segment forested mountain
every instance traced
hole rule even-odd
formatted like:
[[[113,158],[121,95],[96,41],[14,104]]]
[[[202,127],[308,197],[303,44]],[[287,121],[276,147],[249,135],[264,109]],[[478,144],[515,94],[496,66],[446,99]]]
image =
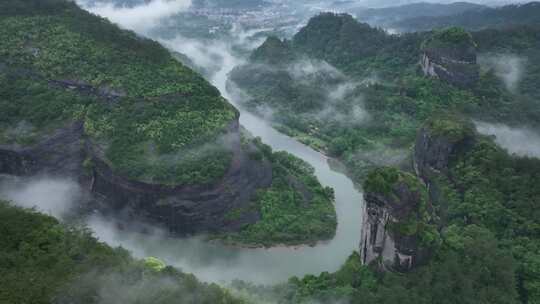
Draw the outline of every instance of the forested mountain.
[[[465,2],[457,2],[448,4],[419,2],[405,5],[370,9],[362,9],[357,12],[353,10],[351,13],[355,15],[358,20],[374,25],[385,27],[391,27],[399,21],[415,18],[424,17],[430,17],[437,18],[445,16],[455,15],[470,11],[479,11],[487,8],[486,6]]]
[[[540,278],[539,264],[538,218],[534,211],[539,199],[538,189],[540,160],[511,156],[493,143],[491,139],[478,135],[469,122],[451,117],[436,117],[428,122],[418,131],[417,142],[413,149],[413,161],[418,167],[418,175],[389,167],[378,168],[370,173],[364,184],[365,197],[368,205],[364,219],[370,223],[388,224],[377,227],[383,230],[366,235],[368,244],[382,245],[374,250],[382,255],[363,266],[366,246],[360,245],[361,254],[354,253],[338,272],[300,278],[293,278],[286,284],[270,288],[257,288],[244,283],[237,286],[271,299],[279,298],[281,303],[334,303],[345,300],[351,303],[535,303],[540,295],[537,282]],[[396,260],[418,254],[422,248],[427,251],[412,269],[388,271],[395,255],[383,256],[387,249],[397,250]],[[403,212],[406,217],[400,217],[393,212]],[[377,243],[383,234],[387,239]],[[405,212],[409,208],[416,208],[414,212]],[[393,240],[399,245],[391,247]],[[420,240],[413,246],[413,239]]]
[[[503,122],[512,125],[527,125],[537,129],[540,116],[537,91],[532,84],[540,81],[539,67],[540,32],[536,26],[521,26],[487,29],[471,33],[457,27],[429,32],[393,36],[358,22],[349,16],[326,13],[315,17],[289,41],[270,39],[252,54],[251,62],[234,70],[230,79],[247,92],[246,104],[252,111],[266,114],[266,105],[273,109],[272,118],[278,127],[308,144],[340,158],[358,183],[362,183],[366,205],[360,255],[353,255],[339,272],[291,279],[287,285],[258,291],[264,296],[279,296],[286,303],[300,303],[307,300],[333,303],[340,298],[355,303],[535,303],[538,297],[536,264],[538,255],[537,217],[532,212],[540,196],[537,189],[539,160],[510,155],[489,138],[478,134],[470,119]],[[504,78],[518,68],[520,77],[514,79]],[[508,62],[504,69],[494,62]]]
[[[466,11],[445,16],[420,16],[406,19],[393,23],[391,27],[404,31],[421,31],[452,26],[460,26],[472,30],[476,30],[490,28],[502,28],[520,25],[534,25],[538,26],[540,23],[540,2],[529,2],[531,3],[516,5],[509,5],[501,7]]]
[[[219,91],[199,75],[177,61],[169,51],[156,42],[121,29],[107,21],[81,9],[73,2],[56,0],[22,1],[15,0],[0,3],[0,39],[0,95],[0,173],[24,176],[43,174],[72,178],[92,195],[81,207],[115,213],[129,208],[133,217],[163,225],[174,234],[209,233],[224,238],[233,233],[235,242],[245,241],[254,247],[276,243],[311,243],[332,237],[337,227],[332,194],[317,181],[310,166],[288,153],[275,153],[240,131],[238,111],[222,97]],[[290,217],[287,212],[295,213],[295,217]]]
[[[348,15],[323,14],[314,18],[289,41],[279,43],[272,38],[253,53],[252,63],[234,70],[230,78],[250,95],[246,104],[254,109],[270,104],[276,112],[273,117],[283,130],[318,148],[346,160],[352,175],[361,178],[368,164],[404,161],[396,155],[410,146],[421,123],[435,113],[452,112],[466,113],[478,119],[505,121],[510,124],[528,122],[535,126],[540,118],[537,101],[538,91],[532,83],[538,82],[540,32],[535,27],[522,27],[474,32],[471,37],[475,46],[471,59],[456,57],[452,60],[473,60],[470,67],[474,70],[480,68],[477,81],[467,88],[456,87],[449,82],[425,77],[419,72],[421,55],[427,52],[434,58],[461,54],[464,47],[457,43],[455,47],[444,47],[445,40],[453,44],[460,30],[446,31],[443,40],[431,50],[425,47],[433,33],[413,33],[395,36],[359,23]],[[499,57],[526,58],[526,66],[514,66],[523,73],[515,87],[505,81],[501,67],[494,66],[492,60]],[[456,74],[449,77],[458,79],[464,75],[461,67],[452,67]],[[478,55],[479,64],[475,63]],[[276,62],[285,59],[289,61]]]
[[[540,130],[540,32],[538,3],[491,8],[467,3],[406,5],[402,7],[366,10],[360,21],[348,14],[322,13],[315,16],[288,40],[271,36],[248,56],[233,43],[211,41],[213,35],[195,33],[188,39],[175,39],[175,43],[197,44],[196,50],[218,48],[203,59],[170,51],[152,40],[120,28],[66,0],[1,0],[0,6],[0,183],[8,178],[23,181],[38,176],[48,180],[60,177],[74,181],[81,193],[72,217],[60,219],[17,207],[0,196],[0,303],[278,303],[283,304],[438,303],[540,303],[540,171],[540,159],[514,154],[494,136],[482,135],[480,125],[489,123]],[[175,237],[185,237],[173,251],[164,253],[170,263],[199,271],[203,279],[263,276],[262,282],[285,282],[262,287],[235,279],[229,289],[205,283],[153,257],[136,259],[126,250],[101,243],[82,223],[105,213],[120,221],[110,240],[130,246],[141,239],[132,235],[131,224],[143,226],[141,240],[149,233],[154,242],[133,247],[138,257],[144,257],[157,242],[176,242]],[[204,61],[222,77],[236,64],[220,87],[250,114],[245,121],[265,119],[277,130],[321,152],[317,153],[261,124],[277,148],[289,145],[314,166],[285,151],[276,152],[240,125],[240,113],[208,81],[178,60],[195,65]],[[280,5],[280,1],[255,1],[193,0],[191,15],[218,23],[225,7],[230,21],[236,10]],[[384,25],[427,30],[396,35],[363,22],[376,15],[384,16]],[[359,204],[339,225],[334,201]],[[183,13],[164,23],[162,37],[175,38]],[[346,194],[321,185],[317,177],[338,189],[341,183],[352,191]],[[265,30],[253,36],[242,32],[238,43],[267,34]],[[252,25],[258,22],[251,11],[240,17]],[[355,206],[337,204],[340,218]],[[114,3],[131,6],[147,0],[120,0]],[[345,172],[353,182],[329,170],[329,166]],[[315,9],[318,1],[303,1],[301,5]],[[352,242],[357,250],[344,262],[342,253],[350,254]],[[337,272],[313,273],[335,268],[345,262]],[[312,274],[283,280],[284,275]],[[252,268],[269,270],[248,275]],[[231,271],[225,276],[213,276],[218,271]],[[103,236],[114,230],[97,230]],[[354,7],[346,1],[335,5]]]
[[[539,30],[531,26],[489,29],[470,33],[460,28],[392,36],[363,24],[346,15],[322,14],[312,19],[292,40],[279,42],[272,38],[253,53],[251,62],[233,72],[231,79],[249,94],[245,104],[257,113],[269,105],[274,111],[272,117],[281,129],[309,144],[342,159],[350,174],[364,186],[366,204],[364,232],[359,256],[353,256],[338,273],[289,280],[287,285],[262,292],[296,304],[309,299],[328,303],[345,298],[354,303],[534,303],[538,297],[536,263],[537,254],[536,215],[526,211],[539,202],[540,194],[530,182],[536,183],[539,160],[511,156],[487,138],[477,134],[469,118],[538,127],[539,114],[536,90],[532,82],[539,82],[538,66]],[[526,64],[506,66],[506,73],[520,68],[520,79],[512,82],[493,61],[526,58]],[[286,61],[271,61],[273,51]],[[361,266],[358,260],[371,263],[369,267]],[[408,274],[394,275],[396,269]],[[379,241],[382,232],[387,237]],[[393,259],[393,251],[400,253]]]
[[[90,303],[172,303],[182,299],[182,303],[246,303],[233,297],[225,290],[214,284],[205,284],[200,282],[192,275],[186,274],[154,258],[139,260],[132,258],[128,252],[121,248],[112,248],[94,238],[90,232],[82,228],[66,226],[49,216],[11,206],[6,202],[0,201],[0,290],[0,303],[41,303],[45,304]]]

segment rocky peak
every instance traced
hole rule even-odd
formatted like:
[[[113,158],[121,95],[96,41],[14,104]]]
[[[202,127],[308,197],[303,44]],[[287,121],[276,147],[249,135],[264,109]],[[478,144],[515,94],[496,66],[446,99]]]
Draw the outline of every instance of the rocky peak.
[[[384,167],[373,170],[369,173],[364,186],[365,192],[364,196],[365,200],[361,244],[361,259],[364,264],[376,264],[379,269],[403,272],[407,271],[422,263],[429,255],[430,250],[438,241],[438,233],[435,226],[431,224],[431,206],[429,202],[425,185],[413,175],[391,167]]]
[[[417,136],[414,150],[413,161],[415,170],[418,176],[427,181],[433,174],[446,173],[450,160],[455,154],[469,146],[474,140],[474,127],[458,118],[454,117],[446,118],[434,118],[427,122],[420,130]]]
[[[441,31],[437,31],[422,44],[422,57],[420,62],[424,75],[438,78],[451,84],[460,87],[469,87],[474,85],[479,79],[479,69],[477,64],[476,45],[471,36],[468,32],[460,28],[451,28]]]

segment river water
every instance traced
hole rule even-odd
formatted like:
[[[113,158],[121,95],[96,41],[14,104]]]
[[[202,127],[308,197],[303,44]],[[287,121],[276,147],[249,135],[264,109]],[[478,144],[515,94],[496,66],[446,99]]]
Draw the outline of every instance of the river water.
[[[196,275],[201,280],[210,282],[225,283],[238,279],[260,284],[269,284],[282,282],[293,276],[299,276],[337,270],[352,252],[359,249],[363,198],[350,179],[346,176],[331,169],[327,157],[289,137],[276,131],[268,122],[247,112],[236,102],[238,97],[227,89],[227,74],[242,61],[220,45],[199,46],[210,52],[208,58],[201,58],[197,48],[183,40],[160,41],[168,47],[186,54],[196,63],[206,63],[207,67],[216,71],[209,79],[233,105],[241,111],[240,123],[255,136],[261,137],[263,142],[269,145],[276,151],[284,150],[306,161],[315,168],[315,174],[323,185],[331,187],[335,190],[335,200],[338,222],[336,235],[333,240],[320,243],[315,246],[281,247],[267,249],[261,248],[237,248],[204,241],[203,237],[173,238],[154,227],[146,227],[146,233],[133,232],[125,223],[119,224],[99,216],[90,217],[87,223],[89,227],[99,239],[113,246],[122,246],[141,258],[151,256],[159,258],[169,264]],[[11,195],[6,195],[10,199],[24,206],[21,202],[38,200],[41,205],[43,200],[50,200],[54,197],[54,204],[47,204],[62,212],[70,201],[72,205],[77,200],[71,195],[75,186],[68,182],[45,179],[18,189],[11,187]],[[46,210],[42,210],[58,217],[62,214]],[[0,190],[5,195],[6,191]]]
[[[228,282],[237,279],[263,284],[282,282],[293,276],[301,276],[307,274],[318,274],[324,271],[336,271],[352,252],[359,249],[360,237],[362,196],[348,177],[331,169],[325,156],[298,142],[278,132],[263,120],[242,110],[241,121],[242,125],[255,135],[260,137],[275,150],[285,150],[305,160],[315,168],[316,174],[322,184],[334,188],[335,192],[338,223],[336,235],[333,240],[313,246],[283,247],[266,249],[234,248],[206,242],[200,238],[179,239],[165,237],[158,232],[154,234],[138,234],[118,229],[109,222],[99,219],[89,222],[99,238],[113,245],[120,245],[129,250],[139,257],[154,256],[195,275],[202,280],[216,282]]]
[[[153,234],[137,234],[118,229],[108,221],[96,219],[89,222],[91,228],[96,232],[96,236],[110,244],[122,246],[140,257],[155,256],[187,272],[194,273],[200,280],[215,282],[229,282],[235,279],[240,279],[260,284],[266,284],[282,282],[293,276],[302,276],[308,274],[318,274],[324,271],[332,272],[338,269],[352,252],[359,249],[363,198],[350,179],[345,175],[331,169],[326,156],[275,130],[268,122],[246,111],[235,101],[237,97],[226,88],[227,75],[238,62],[230,53],[222,53],[219,62],[221,68],[210,80],[221,92],[232,103],[241,111],[240,123],[255,136],[261,137],[263,141],[277,151],[284,150],[306,161],[315,168],[315,174],[323,185],[331,187],[335,190],[335,204],[338,221],[337,233],[334,239],[314,246],[282,247],[266,249],[262,248],[233,248],[219,244],[206,242],[196,237],[187,239],[167,238],[157,231]],[[182,51],[182,43],[170,46],[178,51]]]

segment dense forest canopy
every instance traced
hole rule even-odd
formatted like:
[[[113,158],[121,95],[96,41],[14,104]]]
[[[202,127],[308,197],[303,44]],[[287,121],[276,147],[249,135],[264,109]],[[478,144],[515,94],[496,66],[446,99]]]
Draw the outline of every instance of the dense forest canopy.
[[[409,271],[383,271],[377,261],[366,266],[355,251],[337,272],[289,278],[288,282],[274,286],[257,286],[238,280],[233,287],[253,297],[253,303],[506,303],[540,303],[540,159],[512,155],[495,143],[494,138],[477,133],[473,119],[536,128],[540,127],[540,16],[538,3],[493,8],[463,4],[453,6],[455,16],[413,16],[396,24],[430,31],[393,35],[343,14],[323,13],[313,18],[290,41],[271,36],[231,73],[230,80],[246,92],[245,106],[256,114],[271,114],[277,129],[343,162],[354,182],[375,198],[387,197],[400,208],[400,195],[412,193],[417,203],[401,225],[384,227],[394,235],[418,236],[429,257]],[[232,162],[232,152],[221,144],[229,127],[235,126],[239,113],[203,78],[179,62],[158,43],[121,29],[65,0],[9,0],[0,4],[0,144],[29,147],[43,136],[73,121],[84,124],[85,140],[103,150],[106,161],[114,170],[139,181],[176,185],[213,182],[224,174]],[[249,303],[217,285],[203,283],[156,258],[135,259],[123,248],[112,248],[98,241],[87,228],[63,224],[54,218],[0,201],[0,303]],[[260,246],[308,244],[333,237],[337,227],[333,190],[319,184],[313,167],[286,152],[273,152],[269,146],[244,134],[240,143],[250,159],[266,163],[272,169],[269,188],[259,190],[248,207],[233,209],[224,216],[233,221],[254,209],[261,219],[235,232],[212,236],[228,243]],[[424,69],[438,63],[440,68],[470,66],[479,75],[469,87],[458,86]],[[418,164],[418,150],[435,142],[437,156],[447,153],[443,168],[425,172]],[[193,1],[196,8],[223,7],[224,1]],[[237,0],[229,6],[260,6],[265,2]]]
[[[86,134],[104,147],[106,158],[117,171],[131,178],[157,183],[178,184],[209,182],[223,175],[230,161],[230,153],[219,142],[212,148],[199,153],[192,148],[216,140],[237,117],[237,111],[221,97],[219,91],[200,76],[174,59],[166,49],[154,41],[140,37],[134,33],[122,30],[108,21],[84,11],[71,2],[49,0],[45,1],[13,1],[3,2],[0,36],[1,73],[2,103],[1,123],[4,130],[23,122],[35,130],[26,135],[36,138],[40,136],[39,130],[51,130],[70,120],[84,120]],[[4,133],[4,141],[31,143],[33,138],[8,136]],[[181,151],[185,156],[179,159],[173,156]],[[51,83],[57,84],[57,90],[50,90]],[[83,91],[77,97],[75,91]]]
[[[540,118],[537,96],[539,91],[533,83],[538,82],[540,75],[538,71],[540,39],[536,27],[514,27],[503,29],[490,29],[469,33],[459,28],[442,31],[404,34],[396,36],[360,23],[348,15],[324,13],[315,17],[290,41],[284,41],[280,44],[273,38],[253,52],[252,63],[239,67],[231,73],[231,79],[252,97],[245,103],[256,111],[269,104],[276,113],[273,117],[284,131],[319,149],[329,152],[345,161],[354,177],[361,179],[366,168],[376,163],[387,164],[384,159],[400,160],[396,156],[412,144],[418,127],[430,116],[443,112],[458,112],[481,120],[504,121],[512,125],[526,123],[536,126]],[[438,80],[424,77],[419,71],[419,63],[422,53],[428,46],[439,54],[457,55],[470,61],[477,56],[481,59],[479,81],[471,88],[459,88]],[[502,69],[491,62],[503,60],[509,56],[516,59],[525,58],[527,66],[520,70],[523,74],[515,88],[507,86],[501,77]],[[306,76],[298,77],[297,67],[314,66],[314,72]],[[312,61],[323,60],[339,70],[332,72],[323,64]],[[332,97],[335,91],[342,98],[337,103]],[[293,58],[284,63],[281,58]],[[386,156],[375,157],[381,153]]]
[[[112,248],[99,241],[85,228],[66,226],[50,216],[12,206],[8,202],[0,201],[0,290],[0,303],[53,303],[57,304],[78,303],[172,303],[181,299],[183,303],[246,303],[236,299],[227,291],[214,284],[201,283],[192,275],[184,273],[170,266],[163,266],[163,262],[153,258],[142,260],[135,259],[123,248]]]

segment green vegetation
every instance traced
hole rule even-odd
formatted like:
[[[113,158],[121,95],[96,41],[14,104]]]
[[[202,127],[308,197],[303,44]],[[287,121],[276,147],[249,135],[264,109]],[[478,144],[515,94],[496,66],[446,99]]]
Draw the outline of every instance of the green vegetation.
[[[201,283],[193,275],[183,273],[154,258],[148,258],[143,261],[132,258],[128,252],[121,248],[112,248],[96,240],[87,229],[71,227],[61,224],[54,218],[29,210],[20,209],[5,202],[0,202],[0,278],[0,303],[89,303],[170,303],[177,302],[186,303],[231,304],[245,302],[234,298],[225,290],[214,284]]]
[[[371,194],[382,195],[389,205],[388,208],[395,208],[401,218],[395,222],[391,222],[387,228],[394,233],[400,236],[416,236],[420,241],[421,246],[427,248],[434,248],[440,244],[440,237],[431,212],[431,204],[429,201],[427,187],[417,177],[410,173],[401,171],[392,167],[381,167],[370,171],[365,180],[363,186],[364,191]],[[411,207],[406,213],[401,213],[408,208],[401,208],[405,205]]]
[[[295,245],[299,244],[314,243],[320,240],[330,239],[334,236],[337,224],[337,220],[333,203],[334,198],[333,189],[321,186],[314,174],[314,169],[304,161],[286,152],[272,152],[271,148],[263,144],[258,138],[253,141],[259,148],[260,152],[251,156],[268,161],[272,164],[272,185],[267,189],[259,190],[253,201],[252,208],[256,208],[261,215],[261,219],[256,223],[245,227],[238,233],[221,236],[227,242],[239,243],[247,245],[268,246],[279,244]],[[243,210],[235,210],[228,216],[232,218],[237,217]]]
[[[405,274],[386,272],[377,272],[368,266],[361,265],[360,256],[355,252],[338,272],[290,279],[287,284],[264,288],[237,283],[239,288],[244,288],[258,294],[263,298],[278,298],[280,303],[335,303],[341,301],[353,303],[538,303],[540,294],[538,287],[540,276],[537,266],[540,262],[538,230],[540,218],[536,207],[540,201],[540,190],[537,186],[540,181],[540,160],[510,156],[487,138],[478,137],[475,144],[461,153],[450,163],[448,176],[441,175],[431,180],[432,200],[435,213],[440,219],[436,233],[440,232],[440,238],[429,262]],[[411,176],[389,168],[382,168],[369,175],[395,184],[402,176]]]
[[[469,151],[461,156],[452,164],[450,178],[454,182],[447,185],[459,194],[462,199],[456,199],[448,200],[447,210],[449,220],[460,225],[475,224],[489,229],[502,243],[501,247],[511,252],[517,264],[516,275],[519,283],[518,290],[522,302],[534,303],[540,300],[540,289],[537,284],[540,280],[540,272],[534,265],[540,264],[540,242],[538,236],[539,219],[536,206],[540,203],[540,190],[537,186],[540,181],[540,160],[531,158],[509,157],[506,152],[496,146],[491,140],[482,139]]]
[[[493,121],[503,121],[511,125],[526,123],[537,127],[540,120],[540,108],[537,101],[540,91],[534,83],[540,82],[540,31],[534,28],[516,28],[500,30],[487,30],[470,34],[460,28],[452,28],[431,33],[411,33],[395,36],[359,23],[349,16],[326,13],[313,18],[289,43],[291,51],[296,53],[296,57],[309,56],[315,60],[325,60],[344,73],[346,77],[328,73],[323,69],[301,79],[295,78],[294,63],[286,66],[271,64],[260,65],[260,61],[237,68],[230,78],[252,97],[245,103],[255,111],[262,106],[272,106],[274,121],[281,130],[311,146],[343,161],[354,181],[361,183],[369,169],[381,165],[395,165],[407,170],[409,165],[404,156],[413,144],[418,129],[426,120],[451,114],[457,117],[468,115],[480,120]],[[418,64],[422,51],[423,42],[432,40],[465,41],[467,46],[473,46],[476,40],[478,53],[492,53],[513,54],[527,58],[527,65],[518,89],[514,92],[509,91],[491,68],[483,69],[478,84],[471,88],[459,88],[439,80],[426,78],[420,73]],[[331,95],[335,92],[342,92],[338,99]],[[268,56],[276,55],[265,52]]]
[[[114,170],[130,178],[142,181],[178,185],[210,182],[224,175],[232,156],[218,139],[238,115],[236,110],[221,97],[217,89],[209,84],[200,76],[175,60],[168,51],[156,42],[139,37],[132,32],[121,30],[106,20],[79,9],[75,4],[64,1],[13,1],[0,5],[19,9],[6,8],[7,14],[0,21],[0,78],[2,114],[0,140],[4,142],[31,144],[35,138],[74,120],[84,121],[85,132],[93,142],[104,150],[106,159]],[[30,126],[20,135],[12,127],[19,124]]]
[[[0,69],[0,106],[2,110],[0,114],[0,135],[0,143],[7,143],[32,144],[36,139],[52,130],[61,126],[71,119],[80,119],[84,114],[85,106],[98,101],[90,96],[82,96],[70,90],[53,90],[46,82],[39,79],[33,79],[11,73],[8,68]]]
[[[458,27],[452,27],[447,29],[439,30],[435,30],[432,36],[428,40],[423,43],[423,48],[439,48],[460,46],[461,47],[475,47],[476,43],[474,42],[470,33],[462,28]]]
[[[420,190],[424,202],[428,193],[415,177],[387,167],[368,172],[373,166],[388,165],[388,160],[373,155],[394,150],[408,155],[418,131],[425,124],[435,136],[443,136],[451,140],[459,140],[465,137],[477,137],[456,157],[452,157],[448,175],[430,177],[430,199],[434,214],[426,218],[423,211],[394,228],[407,236],[424,230],[423,244],[437,245],[429,262],[406,274],[379,273],[366,266],[361,266],[359,256],[355,253],[339,272],[290,280],[286,285],[270,288],[240,285],[265,297],[278,297],[281,303],[335,303],[341,300],[357,303],[539,303],[540,262],[537,206],[539,202],[540,160],[510,156],[488,139],[475,134],[472,125],[465,117],[538,127],[540,112],[537,100],[540,91],[533,83],[540,82],[540,31],[534,26],[484,30],[470,34],[457,28],[431,33],[418,33],[390,36],[363,25],[356,25],[353,19],[343,15],[323,14],[315,18],[292,40],[291,47],[294,52],[327,61],[349,76],[348,81],[338,80],[337,84],[356,83],[337,102],[329,97],[307,100],[298,100],[310,85],[291,82],[293,73],[285,67],[266,66],[265,71],[273,69],[269,78],[262,78],[255,82],[244,81],[240,75],[244,69],[258,70],[258,65],[247,65],[234,71],[232,79],[253,97],[247,103],[253,105],[271,105],[280,129],[342,160],[357,183],[364,180],[364,190],[392,196],[392,186],[401,180]],[[470,88],[458,88],[436,79],[425,79],[417,69],[423,42],[432,37],[448,43],[464,42],[483,54],[511,54],[528,59],[523,77],[516,90],[509,90],[491,67],[483,67],[478,84]],[[312,82],[312,90],[334,91],[338,86],[333,78],[322,83]],[[361,120],[350,114],[357,108],[365,109],[368,117]],[[411,170],[407,157],[389,164]],[[343,273],[355,273],[347,279],[341,279]],[[368,81],[373,75],[377,75],[375,83]],[[365,48],[358,50],[362,44],[369,44]]]
[[[378,168],[369,172],[364,183],[363,191],[380,194],[387,195],[391,194],[394,187],[400,180],[401,175],[398,169],[391,167],[381,167],[383,168]]]
[[[165,269],[167,265],[162,261],[154,257],[148,257],[144,259],[144,262],[145,266],[150,268],[154,270],[155,271],[159,272]]]
[[[266,40],[259,48],[255,49],[251,55],[250,60],[254,61],[254,62],[258,61],[265,62],[272,64],[282,64],[291,62],[294,58],[294,54],[291,49],[289,45],[288,41],[283,41],[276,37],[270,35]]]
[[[291,279],[287,285],[272,290],[283,298],[282,303],[308,303],[315,301],[322,303],[334,303],[346,300],[353,304],[360,303],[486,303],[517,303],[517,294],[515,290],[514,266],[512,258],[506,250],[497,248],[498,243],[495,237],[487,229],[471,225],[464,228],[450,227],[443,236],[443,246],[428,265],[421,267],[406,275],[391,273],[376,273],[366,266],[360,265],[360,256],[354,253],[346,264],[337,272],[332,274],[324,273],[317,277],[308,275],[302,279]],[[454,291],[448,294],[448,290]]]
[[[456,117],[437,117],[428,119],[425,125],[431,134],[432,133],[436,136],[441,136],[445,138],[454,142],[457,142],[467,137],[472,137],[474,134],[474,126],[470,122],[466,121],[462,118]]]

